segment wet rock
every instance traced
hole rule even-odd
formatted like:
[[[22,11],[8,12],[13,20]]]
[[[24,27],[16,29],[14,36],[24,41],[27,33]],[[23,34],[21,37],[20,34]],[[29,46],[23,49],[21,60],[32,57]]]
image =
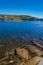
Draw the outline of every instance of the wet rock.
[[[17,48],[15,51],[15,56],[16,54],[19,58],[28,60],[30,56],[29,57],[29,53],[28,50],[27,50],[23,48]]]
[[[17,65],[24,65],[26,63],[24,62],[18,62]]]
[[[30,60],[25,63],[25,65],[38,65],[39,61],[40,63],[41,58],[36,56],[36,57],[31,58]]]
[[[36,56],[32,58],[26,62],[19,61],[15,63],[17,64],[15,65],[43,65],[43,58]]]

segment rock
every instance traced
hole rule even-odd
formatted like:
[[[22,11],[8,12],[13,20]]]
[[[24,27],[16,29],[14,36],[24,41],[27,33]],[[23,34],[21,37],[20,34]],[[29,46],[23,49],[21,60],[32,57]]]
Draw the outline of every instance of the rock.
[[[19,58],[28,60],[29,58],[29,54],[28,50],[27,50],[23,48],[17,48],[15,51],[15,53]]]
[[[24,65],[26,63],[24,62],[18,62],[17,65]]]
[[[25,63],[25,65],[43,65],[43,58],[41,57],[36,56],[30,59],[30,60]]]

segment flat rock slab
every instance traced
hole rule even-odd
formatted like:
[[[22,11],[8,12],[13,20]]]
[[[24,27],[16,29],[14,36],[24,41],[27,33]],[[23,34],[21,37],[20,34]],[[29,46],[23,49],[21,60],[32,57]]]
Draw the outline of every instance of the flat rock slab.
[[[37,57],[35,57],[32,59],[31,59],[26,63],[24,64],[27,65],[43,65],[43,58],[39,57],[35,56]]]
[[[43,65],[43,59],[41,58],[39,63],[37,64],[39,65]]]

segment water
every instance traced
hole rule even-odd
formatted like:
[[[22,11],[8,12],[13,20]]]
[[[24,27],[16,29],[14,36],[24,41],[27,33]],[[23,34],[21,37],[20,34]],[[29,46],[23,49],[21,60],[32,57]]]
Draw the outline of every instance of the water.
[[[39,38],[43,38],[43,21],[28,21],[16,22],[12,22],[6,21],[8,22],[4,21],[0,21],[0,38],[6,36],[10,36],[8,35],[14,36],[18,35],[18,36],[22,35],[26,35],[32,37]]]

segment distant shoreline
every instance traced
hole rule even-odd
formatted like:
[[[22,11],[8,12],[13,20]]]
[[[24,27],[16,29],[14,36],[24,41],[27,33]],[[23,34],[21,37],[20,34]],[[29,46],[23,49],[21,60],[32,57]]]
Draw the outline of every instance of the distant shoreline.
[[[28,20],[29,21],[43,21],[43,19],[42,18],[38,18],[29,16],[23,15],[0,15],[0,20],[11,21],[15,22],[19,22]]]

